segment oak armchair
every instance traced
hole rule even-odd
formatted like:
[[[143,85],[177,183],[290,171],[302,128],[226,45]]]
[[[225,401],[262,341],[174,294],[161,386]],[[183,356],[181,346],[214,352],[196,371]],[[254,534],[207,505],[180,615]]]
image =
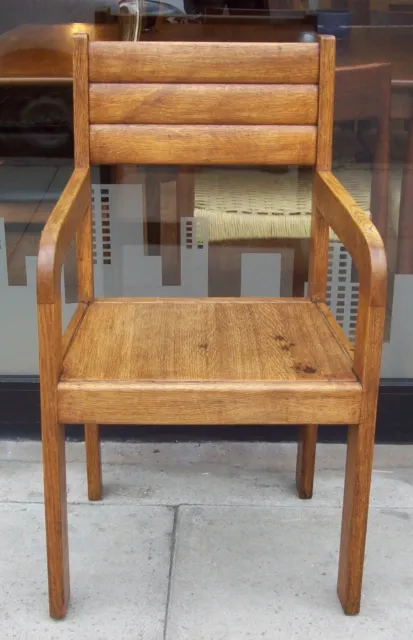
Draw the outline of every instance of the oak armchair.
[[[37,272],[42,429],[50,615],[59,619],[65,615],[69,599],[69,575],[64,423],[85,423],[89,499],[101,499],[99,423],[135,424],[301,424],[297,469],[297,490],[301,498],[311,498],[317,424],[349,424],[349,431],[338,585],[338,594],[347,615],[359,612],[386,296],[386,260],[382,241],[375,227],[331,173],[335,40],[329,37],[307,44],[165,43],[90,43],[82,34],[75,40],[74,73],[75,170],[44,229],[40,245]],[[93,257],[90,191],[90,165],[94,163],[191,164],[295,164],[314,166],[314,188],[308,297],[295,299],[95,299],[93,291]],[[325,304],[330,226],[353,256],[360,278],[360,301],[355,347],[349,343]],[[62,337],[60,276],[66,250],[76,235],[79,306]],[[202,56],[202,69],[196,62]]]

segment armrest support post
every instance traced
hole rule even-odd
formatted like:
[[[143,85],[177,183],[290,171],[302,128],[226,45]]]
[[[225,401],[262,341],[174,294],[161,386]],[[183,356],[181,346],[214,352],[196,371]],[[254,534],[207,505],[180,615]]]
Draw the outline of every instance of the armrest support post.
[[[326,300],[326,292],[328,276],[329,233],[329,225],[325,219],[317,208],[316,191],[316,184],[314,179],[312,201],[311,231],[309,270],[308,278],[309,288],[309,295],[312,300],[323,304]]]

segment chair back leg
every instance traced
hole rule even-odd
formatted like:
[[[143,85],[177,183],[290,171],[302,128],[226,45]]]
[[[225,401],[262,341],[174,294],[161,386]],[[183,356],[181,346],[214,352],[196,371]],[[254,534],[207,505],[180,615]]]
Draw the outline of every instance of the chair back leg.
[[[85,436],[86,458],[87,473],[88,495],[88,500],[95,501],[101,500],[102,494],[102,480],[101,457],[101,448],[100,441],[99,426],[95,424],[85,424]]]
[[[299,497],[303,499],[312,499],[313,491],[317,437],[318,425],[304,425],[299,427],[299,434],[297,454],[296,479],[296,484]]]

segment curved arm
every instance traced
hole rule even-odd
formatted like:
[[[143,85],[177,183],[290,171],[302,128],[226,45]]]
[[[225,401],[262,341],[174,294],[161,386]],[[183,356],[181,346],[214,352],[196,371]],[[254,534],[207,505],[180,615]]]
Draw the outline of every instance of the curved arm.
[[[330,171],[317,172],[314,183],[316,206],[328,224],[340,239],[352,257],[358,269],[361,287],[369,291],[370,301],[371,306],[385,306],[386,298],[387,265],[384,244],[375,226],[342,185]]]
[[[363,383],[367,383],[371,369],[379,366],[384,326],[386,303],[387,265],[383,241],[374,225],[338,180],[328,171],[316,173],[314,183],[315,208],[334,231],[351,255],[357,267],[360,281],[360,291],[354,359],[354,368]]]
[[[83,217],[87,211],[90,204],[90,168],[75,169],[59,200],[53,210],[48,220],[41,236],[37,266],[37,296],[38,304],[52,304],[60,299],[61,271],[67,250]]]

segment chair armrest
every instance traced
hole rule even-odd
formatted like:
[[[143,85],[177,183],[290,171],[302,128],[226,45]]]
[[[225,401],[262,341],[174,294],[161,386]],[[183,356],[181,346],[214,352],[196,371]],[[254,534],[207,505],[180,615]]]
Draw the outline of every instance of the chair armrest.
[[[61,271],[67,251],[81,221],[88,210],[90,203],[90,168],[79,168],[74,170],[59,200],[53,210],[46,224],[41,237],[38,256],[37,269],[37,298],[38,304],[52,304],[60,299],[61,277]]]
[[[386,302],[387,263],[383,241],[373,223],[357,204],[344,187],[330,171],[316,172],[314,187],[316,207],[328,224],[334,231],[349,252],[357,266],[361,288],[370,292],[370,306],[384,307]]]
[[[314,183],[314,201],[316,210],[334,231],[351,255],[357,267],[360,283],[359,307],[358,311],[354,359],[353,368],[363,384],[367,384],[374,367],[379,368],[383,335],[386,304],[387,268],[386,256],[383,242],[375,226],[342,185],[329,171],[316,172]]]

